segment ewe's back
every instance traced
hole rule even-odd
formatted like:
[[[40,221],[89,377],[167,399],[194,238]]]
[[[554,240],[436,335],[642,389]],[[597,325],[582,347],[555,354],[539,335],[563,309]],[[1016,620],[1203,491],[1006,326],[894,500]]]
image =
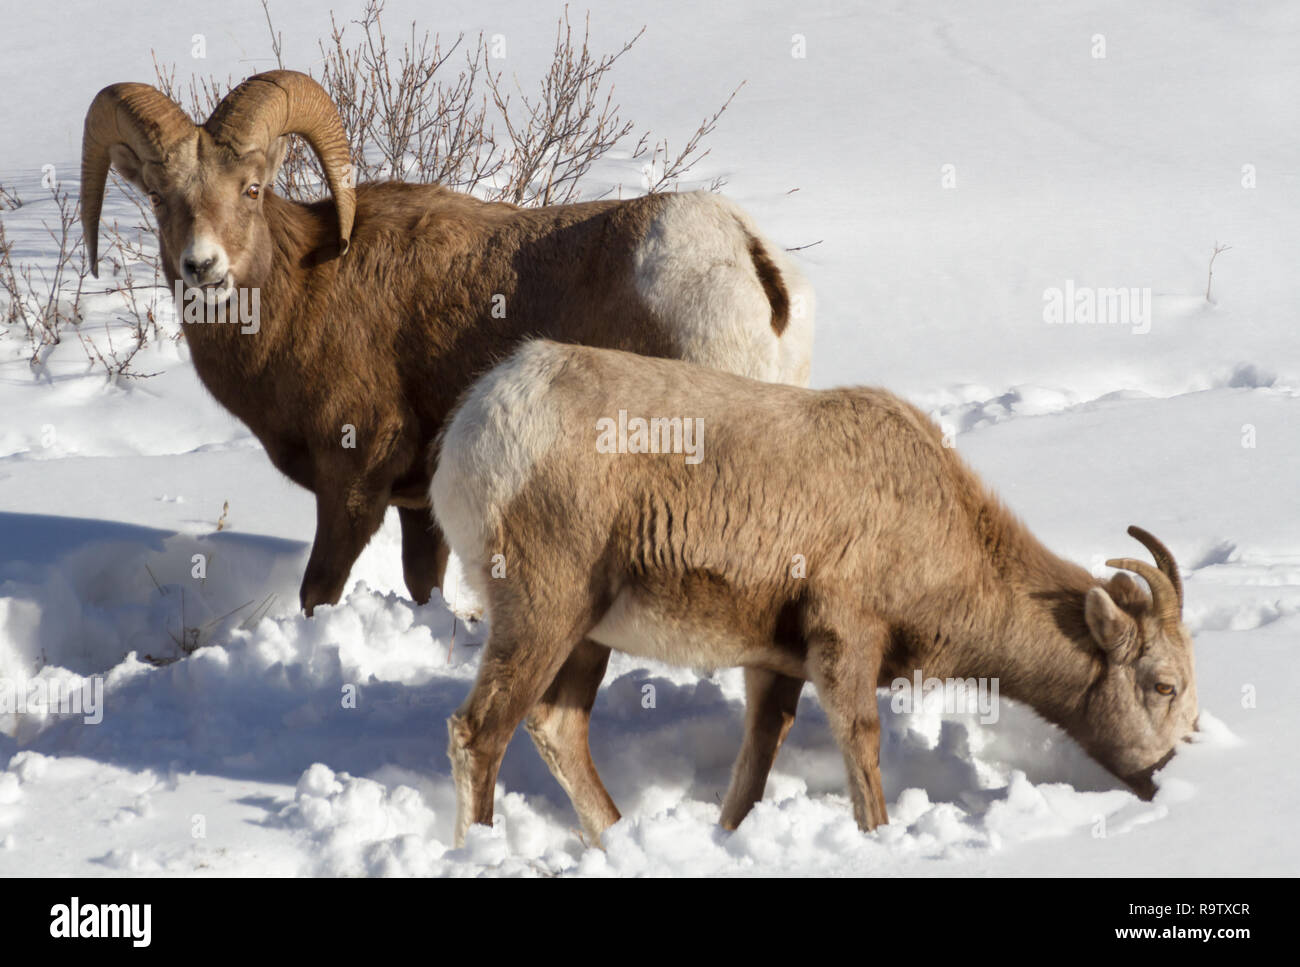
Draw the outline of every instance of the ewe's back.
[[[581,545],[650,533],[682,567],[719,565],[736,551],[758,569],[788,569],[791,554],[821,557],[874,544],[892,558],[970,533],[971,512],[985,501],[982,488],[920,411],[889,393],[868,387],[819,391],[765,383],[684,363],[534,340],[479,380],[459,405],[445,433],[441,460],[430,491],[437,516],[455,552],[468,562],[488,560],[501,547],[501,530],[527,525],[534,539]],[[583,508],[562,530],[547,534],[548,507]]]

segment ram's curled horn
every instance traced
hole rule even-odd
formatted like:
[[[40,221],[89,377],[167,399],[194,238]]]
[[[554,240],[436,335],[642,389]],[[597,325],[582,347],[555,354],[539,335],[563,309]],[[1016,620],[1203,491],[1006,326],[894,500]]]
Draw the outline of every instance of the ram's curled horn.
[[[268,150],[276,139],[288,134],[299,134],[307,140],[318,157],[336,204],[340,255],[348,250],[355,208],[355,197],[348,140],[336,106],[326,91],[308,75],[291,70],[274,70],[250,77],[237,86],[218,105],[203,127],[214,140],[240,153],[254,149]]]
[[[1140,527],[1133,525],[1126,530],[1129,534],[1144,545],[1152,555],[1162,573],[1168,577],[1176,592],[1180,614],[1184,603],[1184,597],[1182,581],[1177,564],[1172,554],[1164,544],[1147,531]]]
[[[177,104],[153,87],[140,83],[118,83],[105,88],[96,95],[86,115],[83,135],[80,194],[81,217],[91,272],[97,278],[98,230],[107,175],[112,162],[110,151],[115,144],[126,145],[143,163],[163,162],[175,147],[195,135],[196,126]]]

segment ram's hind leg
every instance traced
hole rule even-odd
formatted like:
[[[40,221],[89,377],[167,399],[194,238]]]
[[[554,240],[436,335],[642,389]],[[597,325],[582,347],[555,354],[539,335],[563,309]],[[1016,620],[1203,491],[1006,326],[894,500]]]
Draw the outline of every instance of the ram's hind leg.
[[[746,708],[745,737],[733,770],[731,782],[721,811],[720,824],[726,829],[733,830],[738,827],[757,801],[762,798],[771,767],[794,721],[803,681],[763,669],[745,668]]]
[[[426,604],[429,600],[433,589],[441,586],[448,561],[449,549],[441,534],[429,508],[398,507],[402,538],[402,559],[405,583],[412,598],[418,604]]]
[[[600,779],[591,756],[588,738],[590,715],[609,660],[610,649],[585,638],[569,656],[542,698],[527,716],[526,727],[543,760],[570,798],[588,837],[598,845],[602,831],[620,819],[619,812]]]
[[[472,823],[492,824],[495,782],[502,757],[517,726],[543,696],[572,651],[593,624],[586,612],[559,606],[555,602],[525,596],[533,613],[520,614],[525,609],[492,602],[492,627],[475,685],[465,701],[448,721],[449,739],[448,751],[457,792],[458,811],[455,835],[456,844],[461,846]]]

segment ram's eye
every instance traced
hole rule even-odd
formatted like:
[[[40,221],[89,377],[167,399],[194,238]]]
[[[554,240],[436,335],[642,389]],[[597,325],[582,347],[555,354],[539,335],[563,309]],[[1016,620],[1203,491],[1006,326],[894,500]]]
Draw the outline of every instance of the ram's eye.
[[[1158,694],[1165,696],[1171,696],[1175,694],[1176,690],[1174,686],[1170,684],[1161,682],[1155,685],[1155,689]]]
[[[257,200],[260,195],[260,185],[255,183],[248,186],[244,193],[251,199]]]
[[[149,192],[148,197],[152,205],[157,206],[162,205],[162,196],[155,192]]]

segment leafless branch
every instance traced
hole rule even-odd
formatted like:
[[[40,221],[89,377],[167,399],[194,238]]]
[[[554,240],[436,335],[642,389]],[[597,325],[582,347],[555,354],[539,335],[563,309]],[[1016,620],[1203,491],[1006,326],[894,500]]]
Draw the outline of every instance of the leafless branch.
[[[1209,264],[1207,282],[1207,286],[1205,296],[1206,301],[1210,303],[1214,301],[1211,296],[1213,273],[1213,265],[1219,254],[1229,250],[1233,247],[1229,245],[1220,245],[1216,240]]]

